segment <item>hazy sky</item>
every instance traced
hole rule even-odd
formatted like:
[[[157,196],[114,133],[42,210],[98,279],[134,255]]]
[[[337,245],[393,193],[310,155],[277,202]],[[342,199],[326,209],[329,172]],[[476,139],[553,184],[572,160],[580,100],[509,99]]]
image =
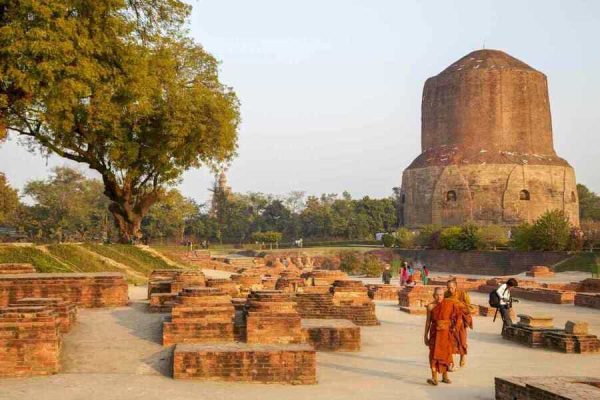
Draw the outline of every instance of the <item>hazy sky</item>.
[[[420,153],[420,101],[424,81],[467,53],[483,47],[503,50],[548,75],[556,151],[574,166],[578,182],[600,192],[600,1],[491,1],[305,0],[301,1],[261,0],[206,0],[190,2],[194,8],[191,24],[193,36],[220,60],[222,81],[234,87],[241,101],[242,122],[239,133],[239,155],[229,171],[229,182],[235,191],[259,191],[281,195],[292,190],[306,190],[309,194],[350,192],[354,196],[389,196],[393,186],[399,186],[402,170]],[[64,164],[59,158],[47,160],[28,153],[12,140],[0,147],[0,170],[6,173],[12,185],[21,188],[27,180],[45,177],[52,166]],[[206,169],[187,172],[180,187],[184,194],[200,201],[206,201],[212,178]]]

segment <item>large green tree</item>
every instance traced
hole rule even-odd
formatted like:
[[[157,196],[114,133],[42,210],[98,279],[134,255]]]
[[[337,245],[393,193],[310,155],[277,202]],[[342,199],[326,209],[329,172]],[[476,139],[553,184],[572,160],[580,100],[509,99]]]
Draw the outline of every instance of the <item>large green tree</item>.
[[[80,240],[101,239],[109,236],[108,212],[107,208],[109,201],[103,194],[103,185],[100,181],[86,178],[81,172],[67,167],[58,167],[53,169],[49,179],[29,181],[26,185],[23,192],[33,200],[33,205],[24,207],[22,225],[30,234],[42,239],[48,239],[60,241],[67,240]]]
[[[580,219],[583,220],[590,219],[588,220],[600,221],[600,196],[588,189],[585,185],[581,184],[577,184],[577,188],[579,201],[580,213]]]
[[[19,199],[17,191],[10,186],[4,174],[0,172],[0,224],[9,223],[14,221],[19,204]]]
[[[235,155],[240,106],[234,92],[219,81],[217,60],[187,36],[186,25],[191,7],[178,0],[7,0],[0,5],[0,127],[30,139],[30,148],[60,155],[65,158],[86,164],[101,175],[105,193],[111,201],[110,208],[124,243],[139,238],[141,221],[148,210],[188,168],[227,162]]]

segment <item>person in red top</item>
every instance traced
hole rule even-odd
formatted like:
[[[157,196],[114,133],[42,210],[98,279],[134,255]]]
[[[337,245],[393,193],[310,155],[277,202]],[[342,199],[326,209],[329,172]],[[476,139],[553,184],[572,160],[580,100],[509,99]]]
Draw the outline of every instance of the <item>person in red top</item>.
[[[434,290],[434,301],[427,306],[427,318],[425,328],[424,339],[425,345],[429,346],[429,357],[431,372],[431,378],[426,381],[432,385],[438,385],[438,374],[442,373],[442,382],[449,384],[451,381],[448,376],[448,369],[453,362],[454,332],[459,313],[455,302],[444,298],[444,289],[439,287]]]

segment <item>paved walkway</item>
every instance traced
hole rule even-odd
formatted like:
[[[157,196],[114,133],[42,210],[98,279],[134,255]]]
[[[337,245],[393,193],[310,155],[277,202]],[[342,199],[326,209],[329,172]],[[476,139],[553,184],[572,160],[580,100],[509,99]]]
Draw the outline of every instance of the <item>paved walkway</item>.
[[[543,350],[534,350],[504,341],[499,335],[500,321],[493,324],[491,318],[476,317],[474,331],[470,333],[470,352],[467,367],[452,374],[454,384],[431,387],[424,382],[428,376],[427,349],[423,344],[424,317],[401,313],[394,302],[377,302],[377,310],[382,326],[362,328],[363,340],[361,353],[318,353],[318,385],[307,386],[247,384],[213,382],[177,381],[170,378],[170,350],[160,346],[161,323],[166,314],[150,314],[145,311],[145,287],[130,287],[132,306],[114,309],[81,310],[74,330],[65,337],[63,353],[63,373],[48,377],[0,380],[0,399],[79,400],[155,400],[229,400],[233,399],[254,400],[285,400],[412,399],[494,399],[493,377],[503,375],[565,375],[600,376],[600,355],[569,355]],[[518,305],[517,312],[554,314],[558,326],[568,319],[587,320],[593,333],[600,334],[600,311],[565,305],[553,305],[524,301]],[[475,303],[484,303],[487,295],[474,293],[472,297]]]

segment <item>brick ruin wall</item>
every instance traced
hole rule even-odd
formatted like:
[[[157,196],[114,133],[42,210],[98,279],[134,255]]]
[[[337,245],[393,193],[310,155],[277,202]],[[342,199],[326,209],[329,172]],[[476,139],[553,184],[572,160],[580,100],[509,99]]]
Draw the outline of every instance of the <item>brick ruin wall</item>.
[[[23,298],[39,297],[60,298],[81,307],[91,308],[96,307],[109,307],[124,306],[128,304],[128,287],[124,277],[121,273],[58,273],[48,274],[36,273],[8,275],[0,275],[0,307],[5,307]]]
[[[558,377],[554,376],[544,377],[495,377],[495,400],[547,400],[570,399],[595,399],[600,398],[600,379],[593,377]]]
[[[399,249],[398,254],[411,262],[427,265],[431,271],[467,274],[489,275],[496,276],[517,274],[528,271],[531,267],[539,265],[553,265],[570,257],[568,252],[528,252],[506,251],[474,251],[462,252],[447,250],[419,250]]]

